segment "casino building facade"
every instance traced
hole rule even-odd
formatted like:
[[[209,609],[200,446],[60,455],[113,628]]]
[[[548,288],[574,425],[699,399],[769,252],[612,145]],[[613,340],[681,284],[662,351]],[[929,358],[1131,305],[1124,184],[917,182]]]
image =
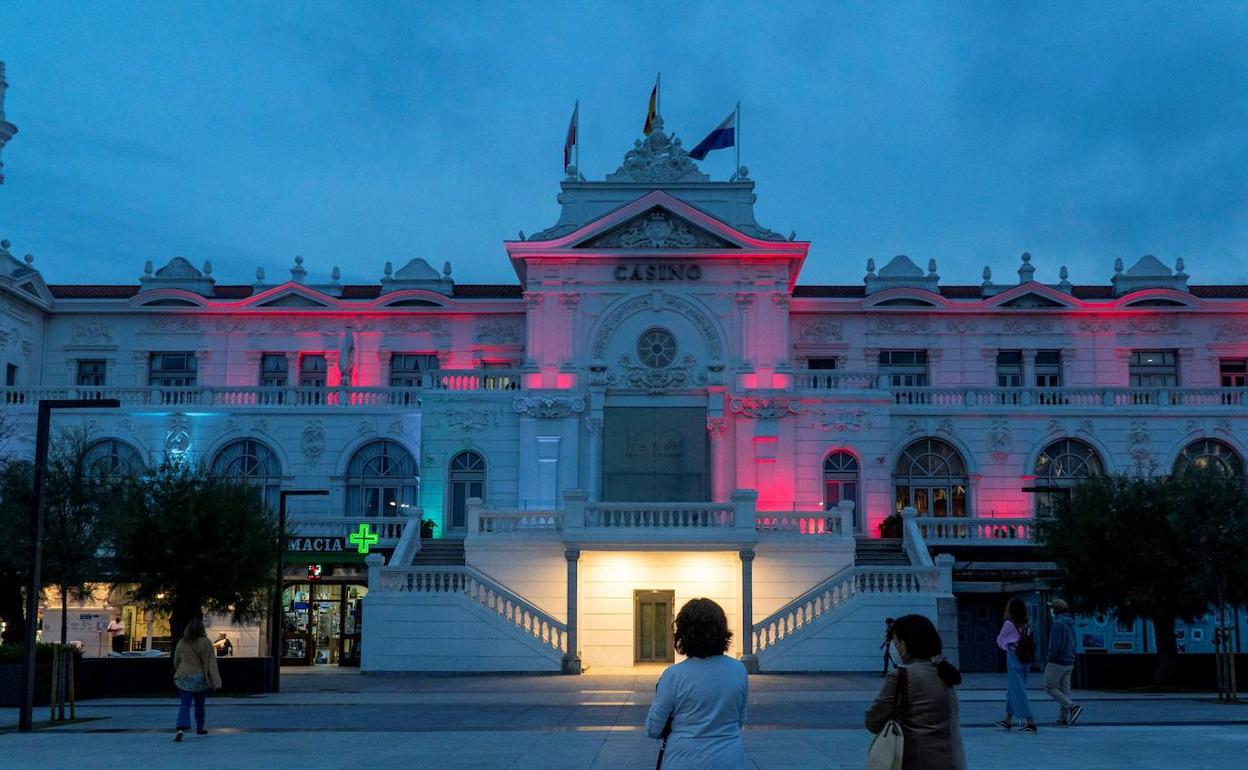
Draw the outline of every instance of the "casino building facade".
[[[274,505],[283,489],[324,489],[328,497],[292,499],[283,646],[288,662],[361,664],[365,670],[581,671],[673,660],[670,618],[684,600],[704,594],[722,603],[735,630],[732,651],[760,671],[871,670],[879,666],[883,618],[916,611],[933,617],[966,670],[996,670],[994,639],[1006,596],[1024,596],[1041,624],[1053,568],[1037,555],[1031,523],[1077,479],[1092,474],[1213,462],[1242,475],[1248,446],[1248,286],[1192,285],[1180,259],[1171,267],[1151,256],[1116,265],[1104,285],[1071,285],[1063,268],[1022,261],[976,285],[944,285],[934,259],[922,266],[900,255],[842,286],[800,283],[809,244],[754,220],[755,184],[744,167],[728,181],[711,181],[660,124],[602,181],[586,181],[573,167],[562,183],[556,224],[502,245],[518,279],[507,285],[463,284],[421,259],[385,266],[375,284],[349,285],[296,259],[288,275],[230,284],[179,256],[123,285],[47,284],[34,263],[0,249],[0,351],[5,419],[18,426],[9,451],[28,454],[36,400],[97,394],[122,400],[120,411],[58,415],[59,424],[85,423],[96,438],[91,460],[105,470],[149,467],[173,456],[258,484]],[[1148,651],[1148,627],[1087,617],[1079,641],[1087,650]],[[244,652],[263,648],[252,633],[233,629]],[[1184,637],[1189,650],[1209,649],[1195,628]]]

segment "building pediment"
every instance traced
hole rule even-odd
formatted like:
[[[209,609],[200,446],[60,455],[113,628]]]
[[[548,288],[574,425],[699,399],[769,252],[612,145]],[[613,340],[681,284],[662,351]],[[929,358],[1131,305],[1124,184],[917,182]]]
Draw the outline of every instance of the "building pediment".
[[[576,248],[635,250],[646,249],[679,250],[684,249],[739,249],[740,245],[732,242],[678,216],[662,206],[655,206],[642,214],[626,221],[602,234],[596,235],[576,244]]]

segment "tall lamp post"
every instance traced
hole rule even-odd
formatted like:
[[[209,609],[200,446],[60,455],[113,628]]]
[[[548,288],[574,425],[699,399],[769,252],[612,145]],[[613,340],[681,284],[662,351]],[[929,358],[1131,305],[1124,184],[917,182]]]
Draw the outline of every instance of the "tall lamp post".
[[[270,611],[269,630],[269,642],[271,662],[271,692],[280,692],[281,628],[284,562],[286,546],[287,501],[289,497],[329,496],[330,492],[324,489],[306,489],[302,490],[280,490],[279,495],[279,520],[278,553],[273,598]]]
[[[38,401],[35,459],[33,477],[34,504],[31,512],[29,557],[30,569],[26,587],[26,644],[20,700],[19,732],[30,732],[33,728],[33,713],[36,661],[37,618],[41,585],[44,485],[44,479],[48,456],[51,413],[53,409],[87,409],[120,408],[120,401],[116,399],[55,399]]]

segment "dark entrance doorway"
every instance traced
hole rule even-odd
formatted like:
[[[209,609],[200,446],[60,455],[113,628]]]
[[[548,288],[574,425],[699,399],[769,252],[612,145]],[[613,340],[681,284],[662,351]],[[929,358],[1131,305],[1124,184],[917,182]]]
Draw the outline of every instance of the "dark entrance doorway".
[[[481,455],[472,451],[465,451],[456,455],[451,461],[449,475],[450,499],[448,528],[452,530],[463,530],[466,526],[467,499],[475,497],[484,500],[485,463]]]
[[[359,666],[362,623],[362,598],[368,593],[364,585],[309,582],[286,584],[283,593],[283,616],[282,665],[322,665]]]
[[[674,614],[674,590],[636,590],[634,594],[634,611],[635,663],[674,662],[673,628]]]
[[[1003,612],[1006,596],[999,594],[959,594],[957,598],[958,606],[958,616],[959,668],[965,672],[1000,672],[1004,670],[999,650],[996,645],[996,639],[1003,621]]]

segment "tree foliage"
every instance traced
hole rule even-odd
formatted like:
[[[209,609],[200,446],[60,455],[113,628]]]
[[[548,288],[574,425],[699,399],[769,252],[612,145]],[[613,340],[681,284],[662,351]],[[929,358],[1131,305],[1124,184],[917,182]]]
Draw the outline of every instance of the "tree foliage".
[[[24,644],[25,617],[22,587],[28,578],[30,515],[34,500],[32,484],[32,464],[25,462],[8,462],[0,466],[0,618],[4,623],[3,644]]]
[[[278,529],[275,516],[265,507],[260,490],[232,479],[212,477],[204,469],[170,461],[141,477],[128,481],[119,492],[116,505],[115,566],[120,581],[132,584],[131,600],[170,614],[172,635],[175,643],[188,620],[204,612],[230,613],[237,622],[257,620],[267,608],[267,592],[272,584],[278,556],[276,552]]]

